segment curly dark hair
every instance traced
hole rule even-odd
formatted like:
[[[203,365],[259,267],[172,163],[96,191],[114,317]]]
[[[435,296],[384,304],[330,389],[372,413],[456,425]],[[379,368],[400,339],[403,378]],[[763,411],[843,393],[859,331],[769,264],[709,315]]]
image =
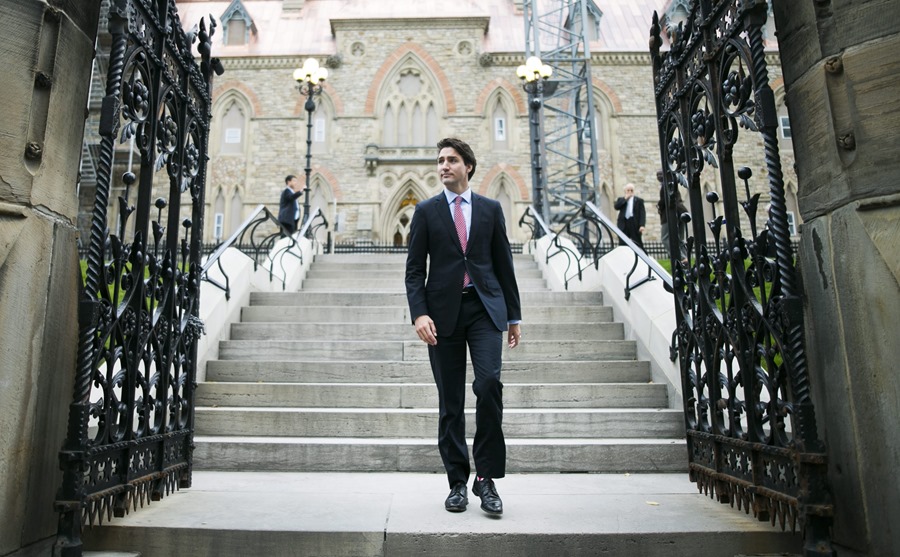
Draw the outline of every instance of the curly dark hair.
[[[437,143],[438,152],[445,148],[452,148],[462,157],[463,161],[466,165],[471,165],[471,169],[468,174],[468,179],[471,180],[476,168],[476,159],[472,148],[465,142],[456,138],[444,138]]]

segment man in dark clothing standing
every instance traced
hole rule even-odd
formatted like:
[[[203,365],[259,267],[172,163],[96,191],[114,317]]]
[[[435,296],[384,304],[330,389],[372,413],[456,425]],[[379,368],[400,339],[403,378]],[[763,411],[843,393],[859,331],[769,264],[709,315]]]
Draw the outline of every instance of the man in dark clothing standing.
[[[624,196],[617,199],[614,204],[614,208],[619,211],[617,219],[617,227],[621,230],[639,247],[643,250],[642,236],[646,223],[646,213],[643,199],[635,195],[635,189],[633,183],[627,183],[624,189]]]
[[[298,199],[303,193],[299,180],[293,175],[288,175],[285,179],[286,186],[281,195],[279,205],[278,219],[284,228],[287,235],[292,235],[297,229],[297,224],[300,218],[300,209]]]
[[[472,490],[482,501],[481,508],[489,514],[500,515],[504,510],[493,481],[505,476],[506,448],[502,428],[502,385],[500,378],[502,351],[502,331],[508,330],[508,348],[519,345],[521,313],[519,293],[501,205],[496,201],[473,193],[468,185],[476,166],[475,154],[466,143],[449,137],[438,142],[437,170],[444,189],[434,197],[418,203],[410,227],[405,283],[411,318],[419,338],[427,344],[431,365],[439,396],[439,420],[438,445],[451,489],[444,508],[452,513],[465,511],[468,502],[466,488],[470,467],[465,427],[466,353],[468,347],[475,378],[472,387],[476,397],[476,428],[473,445],[476,478]]]

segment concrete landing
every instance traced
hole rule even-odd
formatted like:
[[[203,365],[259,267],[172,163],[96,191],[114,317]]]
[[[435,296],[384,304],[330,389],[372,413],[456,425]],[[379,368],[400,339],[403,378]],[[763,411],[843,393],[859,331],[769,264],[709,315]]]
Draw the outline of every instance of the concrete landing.
[[[469,492],[469,511],[449,514],[442,508],[448,489],[444,474],[398,473],[294,473],[194,472],[192,488],[179,491],[128,516],[85,531],[86,550],[139,551],[143,557],[168,557],[172,555],[232,557],[270,556],[543,555],[588,555],[654,557],[702,556],[709,557],[800,552],[800,535],[787,533],[698,493],[685,474],[513,474],[496,482],[506,510],[499,520],[480,511],[480,500]]]

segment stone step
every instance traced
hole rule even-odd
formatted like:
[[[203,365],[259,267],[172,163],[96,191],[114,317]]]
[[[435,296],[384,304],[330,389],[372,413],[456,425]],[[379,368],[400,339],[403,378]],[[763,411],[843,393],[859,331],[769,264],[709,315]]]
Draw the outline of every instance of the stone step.
[[[308,361],[341,360],[428,361],[428,346],[419,340],[401,341],[332,341],[310,340],[273,341],[261,340],[235,340],[219,342],[219,358],[225,360],[280,360],[284,361],[299,360]],[[636,342],[628,340],[608,341],[601,340],[588,342],[567,340],[561,341],[528,340],[512,350],[504,348],[503,359],[511,361],[528,360],[624,360],[636,358]]]
[[[321,266],[317,265],[311,267],[307,274],[307,278],[317,278],[344,279],[350,277],[358,277],[362,276],[381,279],[398,279],[402,282],[405,278],[405,270],[402,266],[398,268],[394,267],[375,267],[371,266],[364,269],[358,269],[351,265],[329,266]],[[517,278],[542,278],[542,273],[536,265],[522,266],[516,265],[515,272]]]
[[[442,474],[444,470],[434,438],[357,438],[212,436],[195,435],[194,470],[209,470],[255,472],[418,472]],[[507,473],[624,473],[687,472],[686,444],[683,439],[624,438],[610,439],[582,438],[556,439],[529,439],[507,437]],[[468,441],[471,456],[471,437]]]
[[[286,407],[343,408],[438,408],[438,395],[434,383],[291,383],[205,382],[198,385],[195,399],[197,407]],[[666,385],[649,383],[579,383],[528,384],[503,382],[503,403],[505,409],[518,408],[664,408],[667,404]],[[476,397],[469,395],[466,402],[468,407],[474,407]],[[471,393],[471,384],[466,391]]]
[[[346,341],[408,340],[417,338],[414,327],[408,322],[393,323],[237,323],[232,325],[230,336],[231,340],[290,340],[314,338],[321,341],[341,340]],[[580,340],[585,341],[606,340],[620,340],[624,338],[624,326],[620,323],[579,323],[557,324],[530,323],[523,331],[523,338],[547,340]]]
[[[406,293],[399,292],[381,293],[376,292],[362,293],[340,292],[250,292],[250,306],[340,306],[356,307],[367,306],[384,306],[407,307]],[[573,306],[588,305],[603,306],[603,298],[601,292],[562,292],[543,291],[539,292],[520,292],[520,299],[525,312],[529,307],[542,306]]]
[[[337,556],[489,556],[732,557],[740,555],[800,555],[803,536],[781,530],[699,493],[684,473],[622,474],[510,474],[496,483],[506,510],[501,520],[492,520],[478,509],[478,498],[469,496],[469,511],[451,516],[442,507],[448,488],[442,474],[378,473],[308,473],[222,472],[200,471],[196,462],[191,489],[181,490],[124,517],[84,530],[83,539],[87,550],[132,550],[149,557]],[[596,456],[621,454],[612,447],[601,447]],[[572,457],[583,449],[573,446]]]
[[[314,260],[315,266],[333,264],[346,264],[363,267],[367,265],[378,264],[388,265],[395,264],[404,265],[407,259],[407,255],[404,251],[403,253],[354,253],[324,254],[316,255]],[[535,265],[534,255],[517,253],[519,254],[513,254],[513,260],[515,264]]]
[[[241,319],[242,323],[265,322],[349,323],[411,323],[408,307],[386,306],[360,306],[356,307],[342,306],[285,306],[274,308],[270,306],[246,306],[242,308]],[[523,308],[525,320],[522,328],[530,333],[532,324],[551,323],[611,322],[613,318],[613,309],[608,306],[585,305],[587,306],[533,306]]]
[[[347,291],[354,292],[405,292],[405,285],[402,279],[362,278],[345,278],[338,280],[327,278],[307,278],[302,281],[301,291],[316,291],[339,292]],[[517,285],[520,291],[538,291],[547,289],[545,281],[541,278],[526,278],[517,281]]]
[[[375,409],[285,408],[198,407],[195,411],[195,430],[197,435],[323,437],[432,438],[437,430],[438,408],[424,409],[379,408]],[[525,437],[530,438],[655,438],[664,437],[677,438],[684,435],[683,415],[682,411],[666,409],[538,408],[531,409],[505,408],[503,414],[503,431],[507,438]],[[474,409],[467,409],[467,435],[472,436],[475,431]]]
[[[331,361],[213,360],[207,364],[207,380],[222,382],[360,382],[411,383],[432,381],[431,365],[426,361],[355,361],[337,360]],[[603,383],[622,382],[645,383],[650,381],[651,374],[649,362],[633,360],[581,361],[535,361],[522,360],[503,362],[502,376],[503,382],[528,383]],[[471,383],[473,376],[470,366],[467,379]]]

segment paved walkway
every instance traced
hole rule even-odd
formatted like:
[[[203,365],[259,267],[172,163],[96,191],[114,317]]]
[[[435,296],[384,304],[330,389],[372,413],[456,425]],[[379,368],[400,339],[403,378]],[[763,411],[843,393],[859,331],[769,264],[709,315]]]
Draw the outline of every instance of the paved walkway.
[[[195,472],[192,487],[172,494],[105,527],[104,549],[144,549],[145,557],[161,554],[140,545],[141,531],[160,529],[175,539],[191,540],[205,547],[204,537],[247,541],[260,534],[260,555],[457,555],[488,550],[493,555],[701,555],[705,557],[774,552],[799,552],[800,539],[698,493],[685,474],[515,474],[496,482],[506,510],[499,520],[480,511],[480,500],[470,493],[467,513],[448,513],[442,508],[448,489],[444,475],[405,473],[277,473]],[[123,547],[124,540],[132,540],[138,547]],[[194,550],[186,555],[212,554]],[[285,543],[294,550],[282,550]]]

